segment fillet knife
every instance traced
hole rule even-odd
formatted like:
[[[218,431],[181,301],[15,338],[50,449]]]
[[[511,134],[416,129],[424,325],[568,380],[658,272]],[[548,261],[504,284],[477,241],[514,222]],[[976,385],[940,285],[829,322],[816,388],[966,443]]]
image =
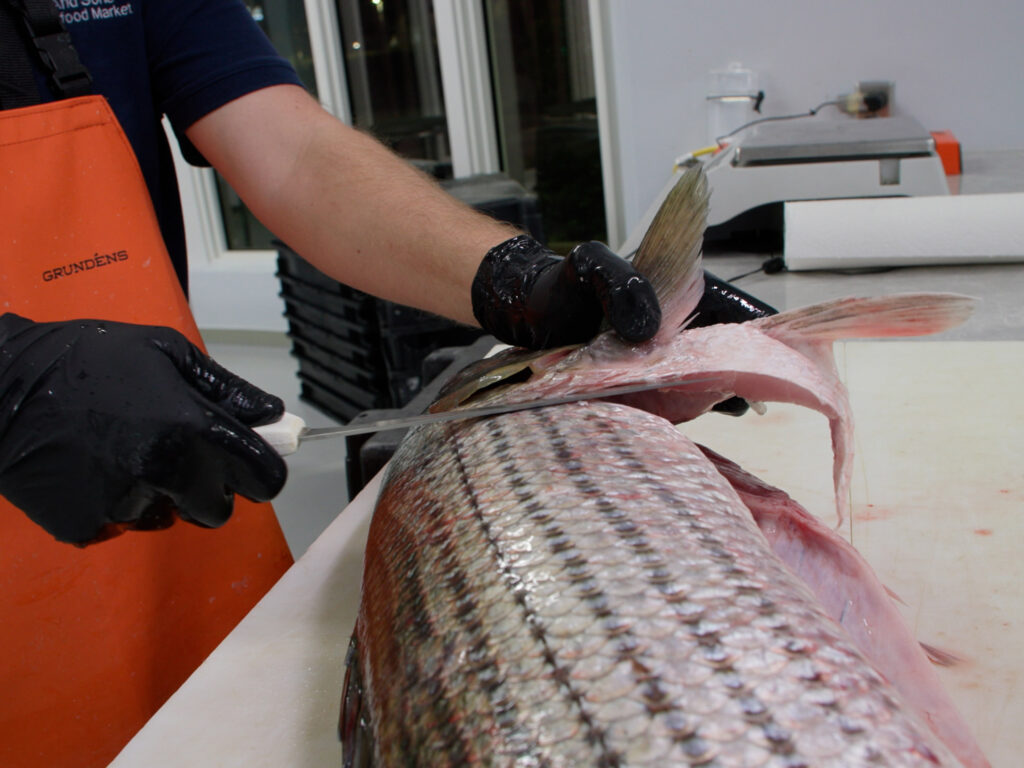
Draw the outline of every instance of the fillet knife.
[[[710,378],[691,378],[670,381],[649,382],[632,385],[513,403],[505,403],[367,421],[356,424],[315,428],[309,428],[301,417],[286,411],[277,422],[253,428],[261,437],[282,456],[294,453],[301,443],[312,440],[359,435],[428,424],[483,417],[559,405],[586,400],[595,400],[647,391],[672,388],[710,380]]]

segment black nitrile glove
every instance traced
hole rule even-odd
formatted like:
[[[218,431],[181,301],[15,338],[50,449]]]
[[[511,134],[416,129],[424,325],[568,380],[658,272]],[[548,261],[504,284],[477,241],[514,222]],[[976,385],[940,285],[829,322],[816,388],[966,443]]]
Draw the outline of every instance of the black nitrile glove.
[[[776,309],[706,271],[704,275],[705,289],[688,327],[700,327],[725,323],[738,323],[777,313]],[[734,396],[715,405],[713,410],[731,415],[740,416],[747,412],[749,405],[745,399]]]
[[[716,324],[743,322],[778,313],[776,309],[704,270],[704,293],[694,312],[694,317],[687,327],[701,327]]]
[[[646,341],[657,332],[662,316],[653,287],[630,264],[598,241],[577,245],[563,260],[531,237],[521,234],[489,250],[478,269],[472,287],[473,313],[483,329],[500,340],[513,345],[539,349],[586,342],[596,335],[605,319],[620,336],[631,342]]]
[[[282,489],[287,471],[283,459],[249,428],[278,419],[284,403],[218,366],[173,329],[91,320],[37,323],[10,313],[0,316],[0,493],[58,540],[80,544],[113,535],[122,528],[160,528],[173,523],[173,508],[185,520],[207,527],[220,526],[231,516],[234,492],[256,501],[271,499]]]

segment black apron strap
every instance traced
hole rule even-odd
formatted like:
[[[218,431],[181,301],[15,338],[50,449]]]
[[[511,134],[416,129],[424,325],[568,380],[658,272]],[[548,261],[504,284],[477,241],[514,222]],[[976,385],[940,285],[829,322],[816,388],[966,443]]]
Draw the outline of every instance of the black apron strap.
[[[11,109],[38,104],[41,100],[36,84],[24,34],[24,24],[20,14],[7,2],[0,0],[0,109]]]
[[[35,100],[17,106],[41,102],[33,79],[25,83],[25,67],[32,75],[28,57],[34,55],[47,75],[52,94],[59,99],[91,94],[91,76],[80,60],[67,31],[52,0],[0,0],[2,14],[0,18],[0,49],[6,53],[0,57],[0,76],[5,97],[9,92],[10,97],[4,99],[3,108],[8,108],[7,101],[35,97]],[[19,21],[26,33],[30,44],[19,33]],[[9,55],[15,51],[28,51],[24,56]]]

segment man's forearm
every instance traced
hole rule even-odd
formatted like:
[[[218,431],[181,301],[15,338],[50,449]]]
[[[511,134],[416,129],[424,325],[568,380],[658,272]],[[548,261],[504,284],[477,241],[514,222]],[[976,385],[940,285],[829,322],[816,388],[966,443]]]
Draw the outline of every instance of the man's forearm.
[[[310,96],[295,86],[278,86],[249,94],[204,117],[186,131],[196,146],[225,177],[261,221],[300,254],[335,279],[370,293],[475,325],[470,302],[470,286],[477,267],[489,248],[515,234],[513,227],[480,214],[444,192],[437,183],[371,137],[341,123],[320,108]]]

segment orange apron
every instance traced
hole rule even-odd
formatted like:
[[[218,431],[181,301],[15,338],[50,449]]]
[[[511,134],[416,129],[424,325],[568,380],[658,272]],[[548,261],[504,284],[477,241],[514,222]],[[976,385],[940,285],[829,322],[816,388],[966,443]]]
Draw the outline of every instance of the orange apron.
[[[237,498],[233,517],[221,529],[207,530],[179,521],[165,531],[131,532],[83,549],[57,542],[0,496],[0,766],[105,766],[293,562],[271,506]],[[200,345],[199,334],[163,243],[144,180],[125,135],[103,97],[89,96],[0,112],[0,311],[12,311],[37,321],[89,318],[172,326]]]

